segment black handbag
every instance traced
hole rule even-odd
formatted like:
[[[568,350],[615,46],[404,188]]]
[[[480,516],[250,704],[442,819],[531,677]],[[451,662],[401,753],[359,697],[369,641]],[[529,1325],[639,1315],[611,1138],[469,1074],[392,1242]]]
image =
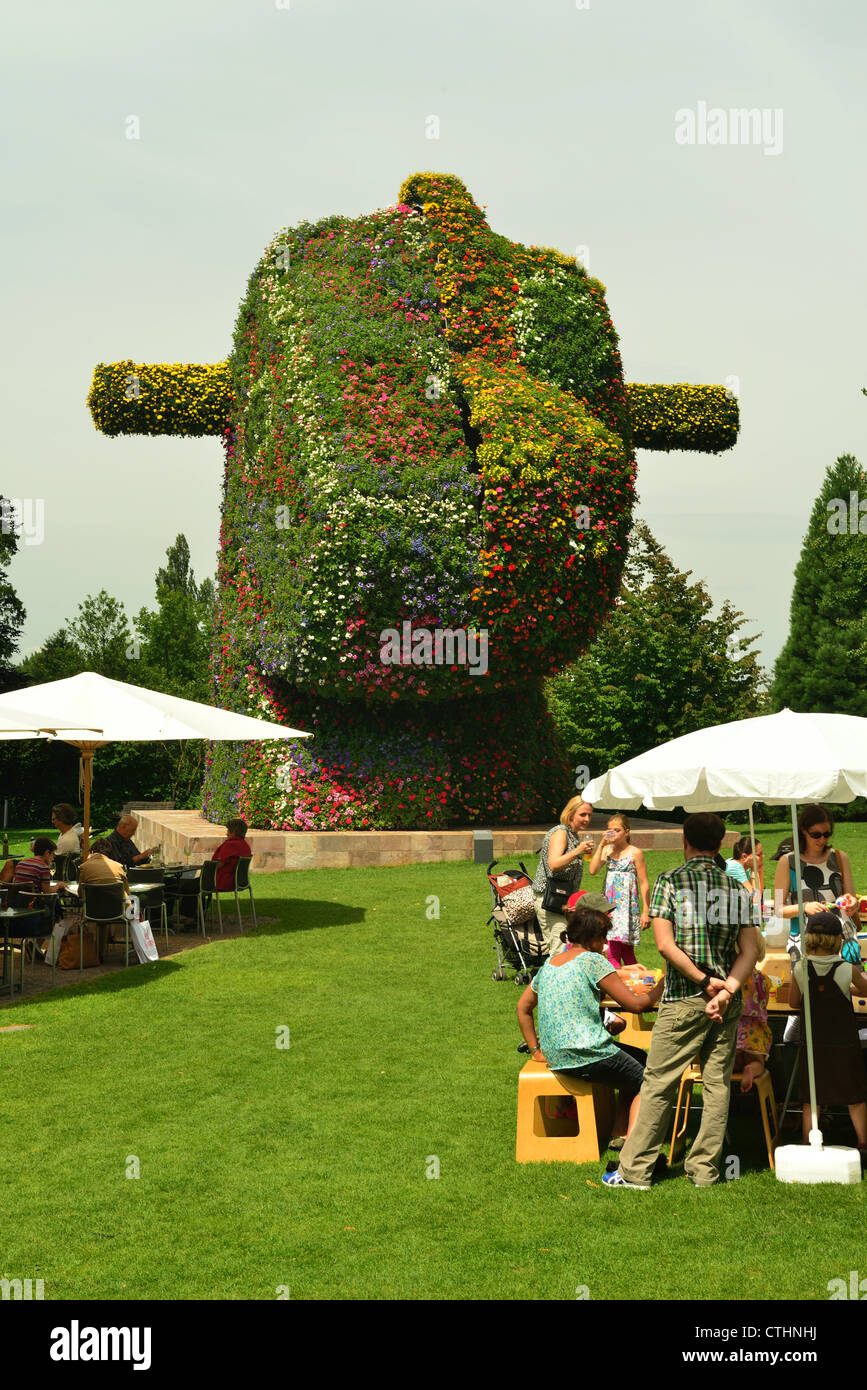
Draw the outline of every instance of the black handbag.
[[[542,906],[544,910],[564,915],[566,903],[576,889],[573,881],[556,875],[548,875],[542,901]]]

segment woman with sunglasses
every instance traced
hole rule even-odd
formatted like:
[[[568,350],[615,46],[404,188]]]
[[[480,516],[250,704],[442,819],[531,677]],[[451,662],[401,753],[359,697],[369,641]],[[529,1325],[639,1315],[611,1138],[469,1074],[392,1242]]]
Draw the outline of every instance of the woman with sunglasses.
[[[801,864],[802,893],[807,924],[811,915],[824,911],[840,897],[846,897],[845,912],[851,922],[851,928],[843,918],[844,937],[854,937],[860,928],[858,900],[855,895],[851,866],[848,855],[830,845],[833,829],[833,820],[826,808],[818,804],[804,806],[798,819],[798,836]],[[800,958],[797,895],[795,880],[795,854],[784,854],[778,861],[774,886],[776,904],[782,898],[783,906],[775,909],[777,915],[791,920],[789,950],[797,953],[796,958]]]

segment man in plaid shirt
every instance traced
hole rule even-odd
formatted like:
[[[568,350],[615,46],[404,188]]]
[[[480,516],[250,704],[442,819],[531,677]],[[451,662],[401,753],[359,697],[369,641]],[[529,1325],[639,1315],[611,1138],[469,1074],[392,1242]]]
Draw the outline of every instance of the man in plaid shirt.
[[[710,1186],[717,1182],[727,1120],[738,1021],[743,1007],[740,988],[753,969],[759,951],[749,895],[713,862],[726,832],[723,822],[715,815],[702,813],[688,816],[683,827],[684,865],[659,875],[653,890],[650,909],[657,947],[667,963],[664,989],[653,1031],[641,1094],[638,1118],[622,1150],[619,1170],[602,1175],[605,1186],[648,1189],[662,1141],[669,1136],[681,1073],[695,1057],[701,1065],[703,1112],[699,1131],[686,1160],[685,1172],[696,1187]]]

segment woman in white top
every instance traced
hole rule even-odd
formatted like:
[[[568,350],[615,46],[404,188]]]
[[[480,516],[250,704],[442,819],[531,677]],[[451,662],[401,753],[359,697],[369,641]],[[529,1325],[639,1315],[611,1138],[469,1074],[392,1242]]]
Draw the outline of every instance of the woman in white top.
[[[74,827],[77,819],[75,809],[69,803],[59,803],[52,808],[51,815],[51,821],[58,833],[56,844],[56,854],[80,854],[80,841]]]

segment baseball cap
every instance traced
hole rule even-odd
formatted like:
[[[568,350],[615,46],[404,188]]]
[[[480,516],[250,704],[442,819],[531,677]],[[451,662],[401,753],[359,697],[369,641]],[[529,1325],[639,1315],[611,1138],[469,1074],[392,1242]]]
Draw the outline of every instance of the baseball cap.
[[[585,890],[581,890],[571,895],[566,904],[566,911],[574,911],[577,906],[604,912],[609,914],[613,911],[614,905],[604,894],[597,892],[589,892]]]
[[[830,912],[821,912],[806,916],[805,926],[808,932],[832,936],[837,935],[842,935],[842,925],[840,919],[834,914]]]

